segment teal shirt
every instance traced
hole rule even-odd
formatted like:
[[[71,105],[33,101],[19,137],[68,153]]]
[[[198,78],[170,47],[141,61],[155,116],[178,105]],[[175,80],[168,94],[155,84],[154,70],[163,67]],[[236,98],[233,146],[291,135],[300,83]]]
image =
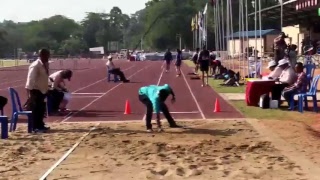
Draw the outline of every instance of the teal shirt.
[[[160,86],[153,85],[142,87],[139,90],[139,95],[145,95],[149,98],[152,103],[154,112],[157,113],[161,112],[160,111],[160,107],[159,92],[160,90],[164,90],[163,89],[168,91],[168,93],[171,93],[171,89],[169,85],[168,84],[164,84],[166,85]]]

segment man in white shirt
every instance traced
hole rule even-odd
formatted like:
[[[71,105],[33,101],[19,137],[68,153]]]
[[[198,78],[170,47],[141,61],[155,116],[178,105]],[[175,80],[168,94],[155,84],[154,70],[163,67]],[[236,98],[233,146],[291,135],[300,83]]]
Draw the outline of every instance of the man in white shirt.
[[[285,59],[283,59],[279,61],[278,66],[279,67],[282,69],[283,69],[281,75],[276,79],[277,83],[272,89],[272,100],[278,100],[280,103],[281,98],[281,94],[284,88],[289,86],[295,83],[297,76],[295,72],[291,66],[289,61]]]
[[[108,70],[110,73],[115,74],[119,76],[121,81],[123,81],[123,83],[127,83],[131,81],[127,80],[124,74],[120,69],[120,68],[115,67],[114,62],[113,64],[112,57],[110,56],[108,56],[108,60],[106,64],[108,68]]]
[[[25,88],[26,88],[29,100],[27,101],[30,103],[29,106],[31,108],[33,121],[33,130],[36,132],[45,132],[50,129],[49,128],[45,126],[43,119],[44,119],[45,109],[46,106],[44,100],[46,96],[46,94],[48,90],[48,76],[49,68],[48,61],[50,56],[50,52],[46,49],[42,49],[39,53],[39,59],[38,59],[32,63],[29,67],[27,78],[27,80]]]

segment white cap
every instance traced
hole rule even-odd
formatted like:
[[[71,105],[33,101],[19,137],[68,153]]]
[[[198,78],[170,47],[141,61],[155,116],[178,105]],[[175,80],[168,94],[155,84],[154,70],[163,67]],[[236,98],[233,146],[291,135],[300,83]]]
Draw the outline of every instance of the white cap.
[[[277,65],[275,61],[273,60],[269,62],[267,68],[269,68]]]
[[[106,58],[111,59],[112,59],[112,56],[110,55]]]
[[[283,59],[279,61],[278,66],[284,65],[285,64],[289,64],[289,61],[285,59]]]

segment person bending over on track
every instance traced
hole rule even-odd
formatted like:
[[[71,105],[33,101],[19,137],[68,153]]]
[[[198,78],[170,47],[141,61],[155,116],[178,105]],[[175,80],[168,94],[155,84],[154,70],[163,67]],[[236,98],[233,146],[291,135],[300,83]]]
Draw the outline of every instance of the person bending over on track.
[[[200,49],[198,48],[196,48],[196,52],[193,54],[192,59],[193,62],[195,66],[194,73],[196,76],[198,72],[198,58]]]
[[[168,49],[164,56],[164,59],[166,63],[166,72],[169,72],[170,68],[171,62],[173,59],[172,54],[170,50],[171,49]]]
[[[175,95],[171,87],[167,84],[166,84],[162,86],[151,85],[139,88],[139,100],[145,105],[147,109],[146,118],[146,127],[148,132],[152,132],[152,126],[151,122],[153,113],[153,110],[156,114],[157,123],[158,127],[158,131],[162,131],[162,129],[160,119],[160,112],[161,110],[168,122],[170,127],[173,128],[178,128],[182,126],[178,126],[170,114],[170,113],[167,106],[166,107],[165,101],[171,93],[172,97],[171,102],[174,103],[175,101]]]
[[[63,80],[67,79],[69,81],[71,80],[73,73],[71,70],[67,69],[66,70],[62,70],[55,72],[49,76],[49,79],[52,84],[52,90],[49,90],[48,95],[51,97],[52,107],[51,107],[53,112],[59,112],[57,111],[63,112],[68,111],[66,108],[66,107],[68,103],[68,99],[66,98],[65,97],[68,92],[68,91],[65,86],[65,81]]]
[[[175,64],[176,68],[177,76],[178,78],[181,74],[181,70],[180,67],[181,69],[182,59],[182,51],[179,49],[177,49],[177,55]]]
[[[108,60],[106,64],[108,68],[108,71],[112,74],[114,74],[120,77],[120,80],[124,83],[130,82],[131,81],[127,80],[124,74],[120,69],[120,68],[115,67],[114,62],[113,64],[112,57],[110,56],[108,56]]]
[[[203,46],[203,50],[200,53],[198,57],[198,62],[200,66],[200,70],[202,73],[202,87],[206,85],[207,85],[208,85],[208,74],[210,62],[210,53],[206,48],[206,46]],[[205,73],[206,75],[206,84],[205,83]]]

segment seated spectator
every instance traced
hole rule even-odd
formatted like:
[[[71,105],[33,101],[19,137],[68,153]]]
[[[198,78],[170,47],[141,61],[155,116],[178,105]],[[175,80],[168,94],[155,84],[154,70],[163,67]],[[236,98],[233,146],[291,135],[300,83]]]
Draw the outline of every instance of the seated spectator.
[[[301,93],[306,93],[307,89],[308,83],[307,75],[303,72],[303,65],[301,62],[297,62],[295,66],[295,70],[297,74],[298,77],[296,82],[292,85],[285,88],[284,89],[282,93],[283,96],[288,103],[289,104],[290,104],[290,100],[294,98],[292,97],[296,94]]]
[[[271,71],[269,75],[268,74],[268,79],[275,80],[279,78],[283,70],[284,69],[280,66],[277,66],[277,65],[276,61],[270,61],[268,65],[269,70]]]
[[[280,104],[281,96],[281,94],[284,89],[285,88],[294,84],[297,78],[296,74],[292,67],[290,65],[289,61],[283,59],[279,61],[278,68],[279,66],[282,70],[283,69],[281,74],[279,78],[277,79],[276,80],[277,83],[273,86],[272,91],[272,100],[278,100]]]
[[[212,75],[215,75],[217,71],[218,70],[216,69],[221,67],[221,61],[219,60],[211,60],[211,67]]]
[[[106,64],[108,66],[109,70],[110,73],[113,74],[117,75],[119,76],[121,81],[125,83],[129,82],[131,81],[127,80],[124,74],[120,69],[120,68],[115,67],[114,62],[113,64],[112,57],[110,56],[108,56],[108,60]]]
[[[63,80],[67,79],[70,81],[73,74],[74,73],[70,70],[69,69],[65,70],[61,70],[54,73],[49,76],[49,79],[52,83],[52,88],[53,89],[49,90],[48,95],[51,96],[51,107],[53,112],[59,112],[57,111],[64,112],[67,110],[66,107],[68,103],[67,99],[64,98],[66,93],[68,93],[68,91],[65,86],[65,81]]]
[[[261,78],[265,79],[269,79],[269,75],[274,71],[277,66],[275,61],[273,60],[269,62],[267,68],[270,72],[271,73],[262,73],[263,77]],[[279,77],[281,73],[280,71],[279,75]]]

